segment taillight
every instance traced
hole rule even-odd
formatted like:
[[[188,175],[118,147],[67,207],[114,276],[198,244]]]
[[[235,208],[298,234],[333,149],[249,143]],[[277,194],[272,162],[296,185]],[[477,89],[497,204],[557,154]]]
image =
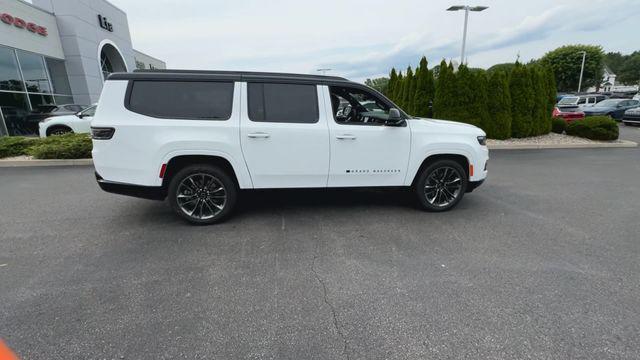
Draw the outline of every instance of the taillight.
[[[91,127],[91,131],[92,139],[97,140],[107,140],[112,138],[114,134],[115,130],[114,128],[106,127]]]

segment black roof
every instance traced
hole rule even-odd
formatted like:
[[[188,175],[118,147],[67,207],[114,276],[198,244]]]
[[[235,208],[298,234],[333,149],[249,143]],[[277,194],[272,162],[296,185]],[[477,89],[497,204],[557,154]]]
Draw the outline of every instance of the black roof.
[[[134,70],[134,72],[120,73],[111,73],[107,80],[166,80],[170,79],[175,80],[217,80],[240,81],[255,81],[259,82],[270,81],[279,81],[301,83],[311,83],[320,84],[353,82],[341,77],[320,75],[304,74],[266,72],[232,71],[187,70],[177,69],[160,69],[146,70]]]

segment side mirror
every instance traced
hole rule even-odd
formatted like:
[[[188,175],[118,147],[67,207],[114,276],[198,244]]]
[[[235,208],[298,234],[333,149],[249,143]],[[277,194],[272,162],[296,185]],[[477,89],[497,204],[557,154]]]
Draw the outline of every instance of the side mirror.
[[[83,116],[82,112],[77,112],[75,115],[81,119],[82,119],[84,115]]]
[[[389,111],[388,118],[386,122],[386,125],[393,126],[398,126],[404,123],[404,119],[401,115],[400,111],[396,108],[391,108]]]

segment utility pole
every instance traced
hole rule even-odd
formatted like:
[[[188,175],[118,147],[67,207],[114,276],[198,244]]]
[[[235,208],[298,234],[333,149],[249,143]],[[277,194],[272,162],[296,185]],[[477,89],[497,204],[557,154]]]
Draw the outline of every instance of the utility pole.
[[[328,68],[321,68],[316,70],[319,72],[322,72],[322,75],[326,75],[327,72],[332,70],[334,69]]]
[[[586,51],[582,51],[578,53],[582,53],[583,57],[582,58],[582,62],[580,75],[578,89],[578,93],[580,93],[582,84],[584,70],[586,57]]]

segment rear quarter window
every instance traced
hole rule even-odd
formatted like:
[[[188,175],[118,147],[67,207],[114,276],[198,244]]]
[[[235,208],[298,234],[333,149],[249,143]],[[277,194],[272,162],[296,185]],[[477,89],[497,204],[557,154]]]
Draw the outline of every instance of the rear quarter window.
[[[219,120],[229,120],[232,110],[234,82],[200,81],[168,81],[134,80],[130,85],[127,108],[131,111],[144,115],[160,118],[171,119]]]

